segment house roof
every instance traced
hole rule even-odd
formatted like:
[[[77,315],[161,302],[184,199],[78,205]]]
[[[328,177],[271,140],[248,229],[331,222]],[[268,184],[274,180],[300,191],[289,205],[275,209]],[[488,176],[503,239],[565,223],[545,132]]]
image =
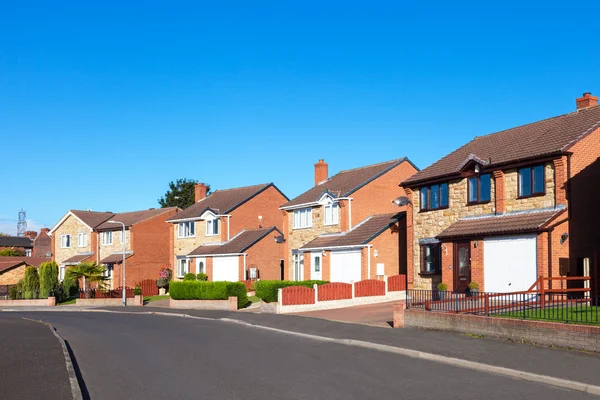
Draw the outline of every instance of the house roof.
[[[12,263],[25,262],[29,265],[36,266],[36,267],[40,265],[42,263],[51,261],[51,259],[50,258],[40,257],[35,257],[15,256],[11,256],[9,257],[0,257],[0,262],[5,263]]]
[[[161,208],[136,211],[113,214],[110,218],[110,220],[120,221],[124,223],[126,227],[130,227],[140,222],[177,209],[177,207],[170,207],[166,208]],[[122,229],[122,225],[109,223],[106,221],[96,227],[97,230],[118,230]]]
[[[29,264],[23,260],[5,261],[3,261],[0,257],[0,274],[13,268],[16,267],[23,265],[31,265]]]
[[[564,208],[550,210],[518,212],[500,215],[493,215],[463,218],[459,220],[446,229],[437,236],[438,239],[447,239],[463,237],[471,237],[523,233],[536,232],[541,230],[546,224],[565,211]]]
[[[400,219],[404,217],[406,213],[402,212],[401,213],[381,214],[370,216],[362,222],[357,225],[351,230],[338,234],[330,234],[322,235],[316,238],[299,249],[302,250],[328,248],[356,246],[366,245],[394,224]]]
[[[228,241],[222,244],[213,245],[207,244],[200,246],[187,255],[191,256],[233,254],[239,254],[244,252],[272,232],[276,232],[283,237],[283,234],[275,226],[271,227],[249,230],[245,230],[241,232]]]
[[[304,204],[316,203],[324,193],[328,193],[335,197],[346,197],[403,162],[411,162],[406,158],[401,158],[381,163],[342,171],[310,189],[284,204],[280,208],[287,208]]]
[[[167,221],[171,222],[186,219],[190,219],[199,218],[208,208],[219,214],[228,214],[246,202],[270,187],[274,187],[278,190],[273,183],[266,183],[257,185],[221,190],[217,190],[205,198],[197,202],[174,216]]]
[[[402,182],[402,186],[409,186],[444,177],[458,174],[460,168],[469,157],[484,160],[489,164],[484,169],[511,163],[561,154],[567,151],[573,144],[600,127],[600,106],[595,106],[584,109],[580,109],[574,112],[495,133],[485,136],[478,137]]]
[[[120,253],[114,253],[100,260],[100,264],[107,264],[118,263],[122,262],[123,258],[123,254],[122,252]],[[133,256],[133,252],[126,252],[125,256],[125,260],[126,259],[130,257]]]
[[[84,253],[78,254],[67,259],[62,262],[62,264],[67,264],[65,265],[73,264],[77,264],[89,258],[95,254],[92,252],[90,253]]]
[[[90,211],[74,210],[69,211],[91,228],[95,228],[102,223],[113,217],[115,213],[109,212],[100,212]]]
[[[28,237],[20,236],[0,236],[0,247],[14,247],[33,248],[34,241]]]

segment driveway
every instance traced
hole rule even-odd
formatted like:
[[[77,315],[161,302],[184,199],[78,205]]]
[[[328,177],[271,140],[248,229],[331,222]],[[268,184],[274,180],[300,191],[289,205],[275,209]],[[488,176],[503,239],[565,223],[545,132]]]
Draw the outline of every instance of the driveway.
[[[357,306],[328,310],[315,311],[298,313],[292,315],[297,315],[325,319],[333,321],[368,325],[391,328],[393,317],[393,305],[399,302],[388,302],[369,305]]]

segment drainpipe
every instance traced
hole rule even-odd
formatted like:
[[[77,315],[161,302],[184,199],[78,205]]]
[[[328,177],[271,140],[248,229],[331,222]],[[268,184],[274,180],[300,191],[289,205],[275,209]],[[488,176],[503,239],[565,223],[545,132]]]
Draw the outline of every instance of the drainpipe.
[[[368,274],[367,279],[371,279],[370,274],[371,276],[371,251],[372,245],[367,245],[368,257]]]
[[[247,269],[246,259],[247,257],[247,253],[245,253],[243,254],[244,260],[244,280],[247,280],[248,276]]]

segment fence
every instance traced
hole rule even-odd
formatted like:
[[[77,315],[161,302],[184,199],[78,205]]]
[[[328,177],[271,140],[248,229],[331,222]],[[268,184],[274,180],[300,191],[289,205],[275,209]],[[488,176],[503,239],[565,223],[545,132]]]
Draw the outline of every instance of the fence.
[[[318,301],[325,301],[345,299],[352,299],[352,284],[344,283],[336,282],[338,283],[332,283],[320,285],[318,288]]]
[[[395,275],[388,278],[388,291],[402,291],[406,290],[406,277],[405,273],[400,275]]]
[[[122,288],[118,288],[113,290],[101,290],[97,289],[79,290],[79,299],[94,298],[122,298]],[[127,286],[126,291],[126,297],[130,298],[134,297],[134,289]]]
[[[282,305],[291,305],[314,304],[315,302],[315,289],[313,288],[297,286],[290,286],[282,289]]]
[[[147,296],[155,296],[159,294],[159,288],[158,288],[156,280],[148,279],[142,281],[137,284],[141,289],[142,293],[142,295]]]
[[[540,277],[529,290],[520,292],[504,293],[476,292],[470,293],[433,290],[408,290],[406,308],[419,309],[430,311],[473,314],[499,317],[549,321],[584,324],[600,324],[600,297],[590,295],[589,287],[579,288],[571,288],[551,289],[544,283],[559,280],[570,281],[589,280],[589,277],[570,277],[564,278],[558,277],[548,278]]]

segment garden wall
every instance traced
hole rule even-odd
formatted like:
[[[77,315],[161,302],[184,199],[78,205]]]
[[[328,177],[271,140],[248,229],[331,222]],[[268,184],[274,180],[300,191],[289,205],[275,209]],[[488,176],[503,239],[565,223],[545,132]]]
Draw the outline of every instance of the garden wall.
[[[33,299],[25,300],[27,299],[11,300],[0,300],[0,307],[8,306],[13,307],[17,306],[18,307],[50,307],[56,305],[56,297],[50,297],[46,299]]]
[[[178,300],[170,299],[170,308],[179,309],[188,309],[211,310],[233,311],[237,311],[238,307],[237,301],[237,297],[232,296],[225,300]]]

